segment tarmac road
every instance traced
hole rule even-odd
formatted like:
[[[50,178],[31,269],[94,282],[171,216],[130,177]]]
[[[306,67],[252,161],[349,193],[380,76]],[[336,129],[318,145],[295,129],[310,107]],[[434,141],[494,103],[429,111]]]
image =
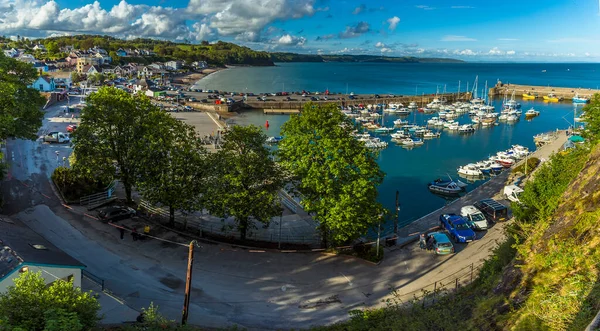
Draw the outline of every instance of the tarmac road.
[[[189,323],[210,327],[220,327],[235,324],[251,329],[278,329],[303,328],[311,325],[331,323],[347,319],[349,310],[383,305],[382,299],[389,298],[390,290],[397,289],[400,294],[412,292],[480,263],[503,236],[502,226],[494,226],[481,239],[467,245],[459,245],[457,254],[440,258],[422,250],[415,245],[387,250],[385,259],[379,266],[349,257],[312,253],[297,254],[246,250],[226,245],[203,244],[196,252]],[[153,302],[171,319],[179,320],[181,316],[188,249],[182,245],[154,240],[133,241],[129,235],[120,241],[119,230],[90,218],[71,213],[60,204],[49,183],[49,177],[54,169],[71,150],[69,146],[44,144],[40,141],[10,140],[7,144],[7,155],[11,164],[8,178],[1,187],[5,203],[2,212],[22,220],[57,246],[87,265],[87,270],[105,280],[106,287],[132,307],[139,310]],[[63,131],[70,119],[61,114],[60,105],[47,110],[42,131]],[[174,242],[185,243],[190,241],[172,234],[165,235]],[[56,151],[60,154],[57,162]]]

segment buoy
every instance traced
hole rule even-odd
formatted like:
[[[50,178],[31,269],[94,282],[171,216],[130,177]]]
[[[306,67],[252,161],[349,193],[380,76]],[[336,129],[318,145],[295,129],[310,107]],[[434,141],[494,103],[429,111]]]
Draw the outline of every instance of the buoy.
[[[267,120],[265,124],[265,125],[268,129],[269,125],[269,121]]]

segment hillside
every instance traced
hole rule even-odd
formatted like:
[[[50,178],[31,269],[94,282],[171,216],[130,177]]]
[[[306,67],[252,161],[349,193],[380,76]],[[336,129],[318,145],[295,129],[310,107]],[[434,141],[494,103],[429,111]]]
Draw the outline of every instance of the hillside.
[[[394,57],[370,55],[317,55],[307,54],[285,53],[271,53],[271,59],[275,62],[367,62],[390,63],[464,63],[464,61],[460,60],[445,58],[428,58],[406,57]]]
[[[595,95],[591,104],[586,107],[587,129],[584,134],[588,142],[573,149],[557,153],[535,171],[535,177],[526,184],[521,198],[522,205],[512,204],[515,220],[507,228],[507,240],[498,246],[491,257],[485,262],[474,282],[451,293],[425,293],[425,306],[422,301],[398,302],[393,295],[387,308],[352,312],[350,321],[326,327],[313,328],[317,330],[536,330],[584,330],[600,309],[600,147],[597,143],[600,137],[600,95]]]

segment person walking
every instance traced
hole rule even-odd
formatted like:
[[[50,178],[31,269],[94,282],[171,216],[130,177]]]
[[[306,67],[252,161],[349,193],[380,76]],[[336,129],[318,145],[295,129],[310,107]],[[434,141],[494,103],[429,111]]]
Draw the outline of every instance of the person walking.
[[[123,227],[119,227],[120,235],[120,239],[123,240],[124,238],[125,231]]]
[[[138,234],[136,229],[135,226],[132,230],[132,233],[131,233],[133,241],[137,241],[138,239]]]
[[[420,238],[419,243],[420,249],[424,250],[426,247],[426,241],[425,237],[426,238],[424,233],[422,233],[421,235],[420,233]]]

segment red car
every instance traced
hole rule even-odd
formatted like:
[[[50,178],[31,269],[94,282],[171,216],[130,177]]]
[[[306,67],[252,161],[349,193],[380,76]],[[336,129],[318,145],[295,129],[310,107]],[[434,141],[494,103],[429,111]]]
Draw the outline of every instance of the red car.
[[[69,132],[73,132],[77,129],[77,125],[69,125],[66,127],[66,131]]]

